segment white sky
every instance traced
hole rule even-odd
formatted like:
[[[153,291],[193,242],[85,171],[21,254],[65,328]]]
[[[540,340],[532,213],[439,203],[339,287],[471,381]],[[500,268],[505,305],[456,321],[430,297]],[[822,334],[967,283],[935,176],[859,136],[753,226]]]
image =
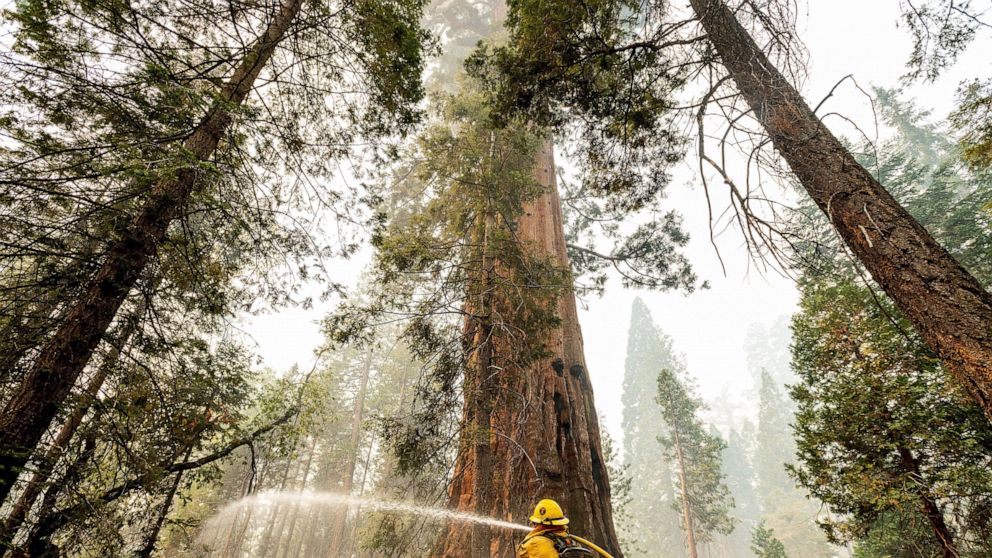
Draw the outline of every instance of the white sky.
[[[588,300],[588,309],[580,309],[587,359],[596,392],[596,403],[611,434],[620,439],[620,401],[630,307],[634,297],[640,295],[648,305],[658,325],[673,338],[676,349],[685,354],[691,373],[698,378],[703,397],[716,397],[725,387],[731,395],[742,394],[751,387],[743,349],[746,331],[752,323],[769,323],[794,311],[798,295],[791,281],[773,273],[759,274],[749,268],[738,237],[731,232],[718,240],[728,270],[725,278],[708,239],[705,202],[693,168],[680,169],[667,206],[680,208],[692,237],[688,253],[700,278],[710,280],[711,289],[689,295],[626,291],[613,284],[604,298]],[[801,19],[800,32],[810,54],[809,79],[803,92],[814,106],[842,78],[851,73],[865,89],[872,85],[895,87],[904,71],[912,44],[908,32],[897,27],[900,0],[808,0],[808,9]],[[245,324],[267,366],[283,371],[296,363],[305,368],[313,364],[313,350],[321,341],[317,323],[328,310],[327,305],[318,305],[312,310],[292,309],[254,319]],[[941,118],[954,106],[954,94],[960,81],[990,75],[989,42],[974,45],[956,67],[935,84],[915,84],[909,91],[922,107],[930,107]],[[868,99],[847,83],[831,99],[829,109],[852,118],[867,132],[875,129]],[[339,264],[334,280],[354,284],[368,254]],[[850,133],[851,129],[827,120],[840,133]]]

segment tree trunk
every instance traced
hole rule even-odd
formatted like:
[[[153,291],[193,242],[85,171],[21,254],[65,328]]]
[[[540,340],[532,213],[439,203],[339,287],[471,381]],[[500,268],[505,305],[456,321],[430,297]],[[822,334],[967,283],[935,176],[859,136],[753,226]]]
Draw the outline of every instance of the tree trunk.
[[[46,344],[18,387],[13,391],[0,416],[0,503],[5,501],[22,468],[46,431],[110,325],[123,301],[157,251],[170,225],[193,194],[203,187],[202,172],[195,164],[176,171],[175,176],[161,179],[151,190],[143,206],[135,218],[117,231],[100,268],[80,297],[67,312],[61,324]],[[219,93],[220,100],[202,120],[183,145],[197,161],[206,161],[213,155],[221,138],[229,128],[232,117],[227,105],[241,105],[252,89],[256,79],[299,12],[303,0],[286,0],[268,25],[263,35],[250,49],[232,76]]]
[[[57,546],[51,540],[61,525],[60,518],[56,506],[60,490],[49,490],[45,494],[39,507],[38,520],[32,529],[25,543],[26,556],[32,557],[36,556],[58,558],[62,555]],[[68,464],[59,481],[60,488],[75,484],[81,479],[83,468],[92,459],[96,446],[96,431],[87,431],[84,441],[84,445],[79,455],[72,463]]]
[[[81,398],[53,440],[50,447],[40,461],[38,469],[31,477],[6,518],[0,531],[0,558],[4,556],[7,545],[12,541],[31,508],[33,507],[55,465],[63,453],[99,394],[107,377],[119,361],[121,348],[127,345],[137,326],[144,309],[143,305],[139,310],[129,317],[119,338],[88,383]]]
[[[281,501],[277,501],[272,507],[272,511],[269,516],[269,520],[257,553],[260,558],[274,557],[278,555],[279,549],[278,543],[282,538],[287,518],[286,507]],[[279,492],[284,492],[288,484],[287,478],[294,483],[302,466],[302,462],[295,458],[292,463],[287,465],[287,472],[283,479]]]
[[[679,477],[681,493],[683,521],[685,525],[687,550],[689,558],[698,558],[698,553],[695,539],[694,524],[688,487],[685,459],[681,442],[680,432],[674,416],[670,420],[675,440],[676,457],[678,461],[679,469]]]
[[[175,497],[181,484],[183,472],[178,472],[169,488],[153,524],[145,538],[145,542],[141,549],[135,554],[135,558],[150,558],[155,549],[161,533],[162,528],[166,521]],[[188,460],[192,452],[191,450],[186,453],[185,459]]]
[[[363,371],[353,405],[353,413],[348,451],[348,459],[341,477],[342,481],[341,494],[350,495],[354,484],[354,474],[358,457],[362,423],[364,416],[364,406],[374,353],[370,347],[363,366]],[[349,506],[344,506],[334,510],[329,543],[327,547],[327,558],[338,558],[344,541]]]
[[[992,418],[992,296],[904,209],[823,124],[785,77],[775,68],[722,0],[689,0],[693,10],[727,70],[775,146],[813,200],[824,211],[849,248],[905,314],[976,401]]]
[[[293,545],[294,541],[294,536],[300,513],[300,502],[298,501],[294,504],[290,514],[290,522],[286,536],[286,544],[282,546],[282,554],[283,558],[288,558],[290,555],[290,549]],[[303,475],[297,491],[301,495],[306,489],[307,483],[309,479],[314,456],[316,451],[317,441],[315,437],[309,449],[307,458],[303,467]],[[277,548],[277,556],[280,549]],[[302,540],[303,535],[299,538]]]
[[[620,558],[610,505],[609,481],[601,446],[598,421],[583,352],[583,347],[574,294],[567,292],[556,302],[560,325],[547,336],[545,347],[550,355],[525,369],[509,366],[480,377],[469,376],[487,369],[480,364],[492,358],[481,354],[466,372],[464,430],[449,496],[450,507],[525,524],[535,502],[544,497],[553,498],[563,505],[573,532],[593,540]],[[557,189],[553,149],[548,141],[538,154],[535,175],[546,192],[526,206],[517,228],[518,237],[535,255],[548,257],[566,270],[569,264],[566,251],[561,204]],[[437,558],[463,558],[470,555],[475,531],[454,524],[444,533],[432,555]],[[482,537],[487,542],[484,557],[513,557],[516,533],[488,530]],[[487,463],[498,464],[490,473]],[[495,347],[496,354],[509,348]],[[484,381],[494,382],[491,388]]]
[[[921,510],[927,518],[935,535],[941,546],[944,558],[958,558],[960,555],[956,548],[953,537],[940,508],[929,489],[929,485],[922,476],[918,460],[908,448],[900,446],[898,450],[900,455],[900,461],[903,469],[911,478],[916,487],[916,492],[920,500]]]

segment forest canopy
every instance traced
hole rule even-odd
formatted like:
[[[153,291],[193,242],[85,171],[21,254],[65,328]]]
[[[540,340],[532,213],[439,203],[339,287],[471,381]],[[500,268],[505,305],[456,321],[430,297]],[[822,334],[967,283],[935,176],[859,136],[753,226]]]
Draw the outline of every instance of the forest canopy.
[[[887,8],[848,14],[886,39],[869,47],[845,32],[826,0],[591,0],[162,0],[16,0],[0,17],[0,558],[119,557],[324,557],[543,558],[574,546],[609,558],[673,556],[981,558],[992,550],[992,79],[973,55],[992,41],[992,6],[978,0],[900,0]],[[866,75],[842,47],[861,44],[858,58],[897,68]],[[826,76],[817,61],[851,75]],[[809,84],[829,81],[824,98]]]

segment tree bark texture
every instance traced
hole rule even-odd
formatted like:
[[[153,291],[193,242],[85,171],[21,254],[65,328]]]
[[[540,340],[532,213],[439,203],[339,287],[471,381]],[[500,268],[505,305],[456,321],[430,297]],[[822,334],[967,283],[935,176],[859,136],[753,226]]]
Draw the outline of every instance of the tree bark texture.
[[[127,345],[137,328],[140,317],[144,312],[144,305],[127,318],[118,339],[111,347],[93,376],[87,383],[83,394],[41,458],[37,470],[33,473],[5,519],[0,530],[0,558],[4,555],[7,544],[12,541],[43,489],[53,469],[77,431],[83,420],[91,408],[111,371],[117,366],[120,358],[121,348]]]
[[[599,425],[585,359],[574,293],[566,292],[556,301],[560,325],[546,337],[545,348],[550,355],[525,368],[504,365],[513,361],[511,348],[494,344],[495,354],[476,354],[470,359],[465,382],[465,408],[462,437],[449,496],[449,507],[525,524],[537,500],[552,497],[563,506],[573,532],[596,542],[617,556],[621,556],[612,518],[609,481],[601,445]],[[518,237],[534,254],[549,257],[559,266],[568,267],[560,198],[557,189],[553,149],[548,141],[538,153],[535,174],[545,192],[527,206],[517,225]],[[453,524],[443,535],[433,553],[434,558],[497,557],[513,557],[520,534],[489,529],[480,531]],[[477,348],[482,337],[489,334],[484,324],[471,334]],[[500,367],[490,365],[498,357]],[[500,351],[509,353],[501,359]]]
[[[193,194],[203,187],[202,172],[195,164],[176,171],[175,176],[161,179],[151,190],[143,206],[135,217],[117,231],[100,268],[80,297],[71,307],[49,341],[43,347],[34,363],[18,387],[13,391],[0,416],[0,504],[5,500],[24,465],[48,428],[109,327],[122,303],[147,266],[155,257],[169,227]],[[240,106],[252,89],[259,74],[299,13],[303,0],[286,0],[271,20],[262,36],[249,50],[219,94],[220,100],[201,121],[184,143],[184,147],[197,162],[209,160],[233,120],[228,105]]]
[[[686,545],[689,558],[698,558],[698,552],[695,539],[694,523],[690,497],[689,492],[685,458],[681,441],[681,435],[676,421],[674,417],[670,420],[673,431],[675,443],[676,456],[678,461],[679,471],[679,480],[681,492],[683,521],[686,535]]]
[[[723,0],[689,0],[692,7],[723,65],[775,146],[813,200],[827,216],[848,247],[919,331],[973,398],[992,418],[992,296],[905,210],[824,125],[789,81],[774,67]]]

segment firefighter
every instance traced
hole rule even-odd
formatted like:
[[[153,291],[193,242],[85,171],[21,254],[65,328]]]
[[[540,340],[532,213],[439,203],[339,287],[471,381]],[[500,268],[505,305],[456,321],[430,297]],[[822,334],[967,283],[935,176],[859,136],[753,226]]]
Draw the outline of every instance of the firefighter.
[[[546,499],[539,501],[530,520],[534,528],[524,539],[517,549],[517,558],[584,558],[594,556],[592,552],[577,543],[567,531],[568,520],[559,504],[553,500]]]

